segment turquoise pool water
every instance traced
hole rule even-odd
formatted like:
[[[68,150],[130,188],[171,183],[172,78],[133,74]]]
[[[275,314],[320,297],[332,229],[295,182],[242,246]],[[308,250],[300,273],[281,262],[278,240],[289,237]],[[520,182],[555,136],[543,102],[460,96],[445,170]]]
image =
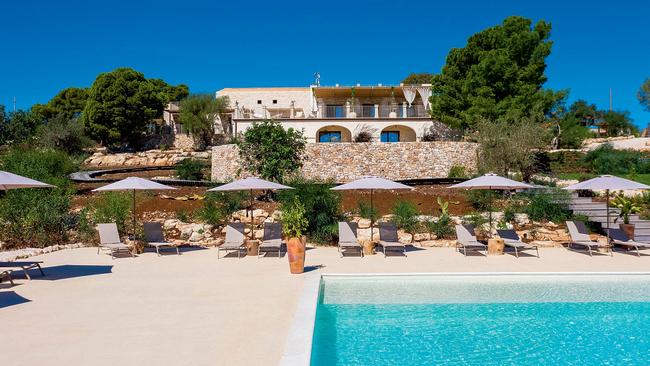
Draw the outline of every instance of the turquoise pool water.
[[[650,365],[650,276],[634,275],[584,276],[414,276],[358,277],[323,277],[317,311],[312,350],[311,365],[598,365]]]

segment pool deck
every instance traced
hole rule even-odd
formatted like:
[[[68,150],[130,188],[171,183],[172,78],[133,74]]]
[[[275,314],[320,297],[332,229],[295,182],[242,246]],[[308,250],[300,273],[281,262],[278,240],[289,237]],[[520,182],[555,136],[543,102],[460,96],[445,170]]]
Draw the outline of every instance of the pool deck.
[[[329,273],[515,272],[650,272],[650,255],[639,258],[632,254],[599,255],[592,258],[587,255],[558,248],[540,248],[540,258],[505,256],[489,257],[477,256],[465,257],[449,248],[417,248],[408,252],[408,258],[375,256],[340,258],[336,248],[317,248],[307,252],[308,273],[304,275],[289,275],[287,259],[245,257],[218,259],[216,249],[184,251],[181,256],[167,255],[160,257],[148,252],[135,258],[112,259],[107,255],[97,255],[94,247],[55,252],[31,259],[42,260],[47,277],[41,278],[35,274],[30,282],[14,271],[17,285],[11,288],[5,283],[0,284],[0,354],[4,364],[11,365],[225,365],[276,365],[280,359],[305,280],[308,276]]]

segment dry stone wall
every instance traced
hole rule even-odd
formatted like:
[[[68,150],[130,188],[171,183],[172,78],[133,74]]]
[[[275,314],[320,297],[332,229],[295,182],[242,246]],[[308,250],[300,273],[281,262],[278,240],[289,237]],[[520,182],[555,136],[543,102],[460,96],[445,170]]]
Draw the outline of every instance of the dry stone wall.
[[[468,172],[476,171],[477,144],[466,142],[437,141],[433,142],[371,143],[307,143],[304,164],[302,171],[305,178],[325,180],[332,179],[336,182],[341,183],[371,175],[384,177],[393,180],[401,180],[435,178],[443,178],[447,176],[451,167],[455,165],[466,167]],[[224,182],[246,176],[240,169],[237,146],[232,145],[213,146],[212,157],[212,181]]]
[[[209,161],[210,157],[210,152],[197,152],[178,150],[149,150],[149,151],[133,153],[123,153],[111,154],[105,151],[98,151],[85,160],[85,165],[91,167],[134,167],[157,166],[170,166],[174,165],[180,161],[189,158],[199,159]]]

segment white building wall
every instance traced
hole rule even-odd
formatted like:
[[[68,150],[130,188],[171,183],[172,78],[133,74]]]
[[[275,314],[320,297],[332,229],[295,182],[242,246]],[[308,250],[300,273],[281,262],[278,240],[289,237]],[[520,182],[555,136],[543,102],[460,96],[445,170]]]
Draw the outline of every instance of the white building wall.
[[[400,126],[412,129],[415,133],[416,137],[416,141],[421,141],[422,136],[434,125],[433,120],[413,119],[381,119],[377,118],[361,119],[340,119],[292,119],[279,121],[285,129],[291,128],[302,131],[308,142],[317,142],[318,136],[318,131],[326,127],[342,127],[348,130],[353,138],[365,125],[375,130],[373,138],[376,142],[380,140],[381,131],[392,126]],[[236,120],[237,131],[241,133],[250,127],[254,121],[246,120]],[[390,128],[390,130],[399,130],[399,128]],[[335,128],[330,129],[335,131]]]
[[[270,109],[277,108],[287,109],[291,107],[291,102],[294,101],[294,106],[297,111],[303,111],[305,117],[311,113],[312,95],[311,87],[288,87],[286,88],[227,88],[220,90],[216,93],[217,97],[227,96],[230,101],[230,108],[234,109],[237,104],[239,108],[244,108],[252,110],[261,115],[265,107]],[[273,103],[274,99],[277,103]],[[257,103],[261,100],[261,104]]]

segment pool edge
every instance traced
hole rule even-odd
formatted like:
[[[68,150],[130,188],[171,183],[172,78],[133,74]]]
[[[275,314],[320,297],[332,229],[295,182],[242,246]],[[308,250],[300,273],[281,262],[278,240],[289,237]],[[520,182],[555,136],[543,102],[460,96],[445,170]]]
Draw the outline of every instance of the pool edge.
[[[304,282],[303,287],[287,338],[284,350],[279,363],[280,366],[308,366],[311,362],[311,355],[312,345],[315,323],[316,311],[322,274],[315,274],[307,277]]]
[[[303,287],[287,338],[283,354],[279,362],[279,366],[309,366],[311,362],[312,345],[321,280],[326,277],[376,277],[399,276],[468,276],[507,276],[512,275],[551,276],[564,275],[568,276],[629,275],[650,275],[650,272],[420,272],[418,273],[364,273],[314,274],[305,279]]]

